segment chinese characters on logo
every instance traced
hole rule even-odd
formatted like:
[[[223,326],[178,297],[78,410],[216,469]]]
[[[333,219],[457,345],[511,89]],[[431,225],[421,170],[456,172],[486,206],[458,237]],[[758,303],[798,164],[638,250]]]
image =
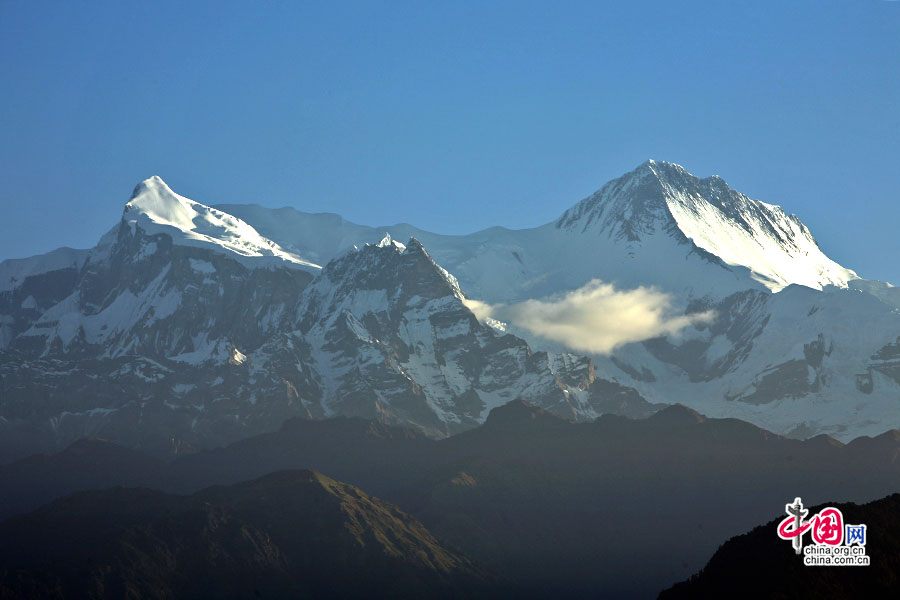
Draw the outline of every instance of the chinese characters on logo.
[[[791,542],[796,554],[805,554],[804,563],[808,565],[824,565],[828,566],[849,565],[869,565],[869,557],[865,554],[866,534],[866,525],[845,525],[843,515],[839,508],[829,507],[824,508],[807,521],[809,510],[804,508],[799,497],[785,506],[786,517],[780,522],[777,533],[780,538]],[[810,532],[814,545],[803,549],[803,535]]]

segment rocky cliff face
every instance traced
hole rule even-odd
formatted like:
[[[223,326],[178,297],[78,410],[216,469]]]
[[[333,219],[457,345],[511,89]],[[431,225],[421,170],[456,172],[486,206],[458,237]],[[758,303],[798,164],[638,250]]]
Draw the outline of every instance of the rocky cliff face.
[[[480,322],[463,303],[464,297],[455,278],[437,265],[419,241],[412,239],[406,247],[386,238],[381,245],[367,246],[330,263],[303,294],[297,312],[299,332],[311,355],[311,366],[320,376],[321,403],[326,414],[386,418],[389,422],[414,424],[434,434],[451,434],[481,423],[490,409],[516,398],[527,398],[575,417],[585,412],[579,398],[594,379],[589,359],[534,353],[524,341]]]

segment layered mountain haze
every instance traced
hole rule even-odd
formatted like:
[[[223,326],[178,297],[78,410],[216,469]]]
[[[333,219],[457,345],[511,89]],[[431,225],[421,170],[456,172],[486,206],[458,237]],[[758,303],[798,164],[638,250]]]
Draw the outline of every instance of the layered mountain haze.
[[[0,467],[0,519],[27,512],[59,496],[81,490],[119,485],[144,485],[175,493],[192,493],[211,485],[229,485],[289,469],[314,469],[396,505],[452,547],[519,585],[515,598],[648,598],[699,569],[723,541],[779,514],[787,498],[800,493],[808,504],[830,501],[867,501],[894,492],[900,473],[900,430],[843,444],[825,435],[802,441],[785,438],[735,419],[710,419],[683,406],[670,406],[643,420],[606,415],[590,423],[572,423],[524,402],[511,402],[490,412],[482,426],[438,441],[409,429],[357,418],[292,419],[276,432],[257,435],[221,448],[180,456],[167,463],[103,440],[81,441],[58,453],[32,457]],[[50,507],[32,515],[0,525],[0,546],[5,531],[9,553],[21,556],[22,536],[57,510]],[[257,514],[281,514],[277,498],[291,511],[304,499],[267,487],[255,500]],[[882,523],[869,519],[870,537],[884,540]],[[796,559],[792,549],[769,529],[772,542]],[[763,552],[751,554],[757,562],[777,558]],[[305,529],[283,524],[302,540]],[[29,552],[34,559],[48,555]]]
[[[677,401],[715,417],[739,417],[778,433],[804,437],[827,432],[843,440],[900,426],[900,302],[891,284],[864,280],[825,256],[802,221],[775,206],[745,197],[717,177],[698,179],[676,164],[648,161],[539,228],[514,231],[498,227],[463,236],[436,235],[405,224],[371,229],[336,216],[249,205],[206,205],[177,195],[157,176],[138,184],[118,224],[90,250],[61,249],[40,257],[0,262],[0,457],[7,459],[63,446],[83,436],[97,436],[162,454],[215,446],[278,428],[286,419],[358,416],[411,427],[438,438],[482,424],[491,409],[520,398],[571,420],[586,421],[608,412],[640,416]]]

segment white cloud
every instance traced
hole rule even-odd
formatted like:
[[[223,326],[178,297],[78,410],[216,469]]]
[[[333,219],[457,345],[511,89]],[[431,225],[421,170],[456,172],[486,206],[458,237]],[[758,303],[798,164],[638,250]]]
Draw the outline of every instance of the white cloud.
[[[617,290],[614,286],[595,279],[579,289],[569,292],[557,299],[531,300],[509,305],[490,305],[477,300],[465,300],[466,305],[482,321],[490,318],[508,322],[546,339],[561,343],[572,350],[596,354],[608,354],[620,345],[641,341],[662,335],[673,335],[692,325],[711,321],[715,317],[712,311],[687,315],[673,315],[670,296],[652,287],[640,287],[630,290]]]

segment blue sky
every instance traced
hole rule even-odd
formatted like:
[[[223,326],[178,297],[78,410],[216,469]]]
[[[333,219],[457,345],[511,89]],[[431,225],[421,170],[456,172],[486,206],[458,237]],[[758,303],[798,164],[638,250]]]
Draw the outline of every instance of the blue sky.
[[[0,2],[0,259],[32,255],[60,246],[89,247],[117,221],[135,183],[159,173],[176,191],[205,203],[246,202],[338,213],[355,222],[376,225],[405,221],[441,233],[464,233],[495,225],[517,228],[544,224],[606,182],[650,158],[678,162],[697,175],[720,174],[738,190],[796,213],[809,226],[828,255],[864,276],[900,283],[900,3],[882,0],[800,1],[445,2],[90,3]]]

